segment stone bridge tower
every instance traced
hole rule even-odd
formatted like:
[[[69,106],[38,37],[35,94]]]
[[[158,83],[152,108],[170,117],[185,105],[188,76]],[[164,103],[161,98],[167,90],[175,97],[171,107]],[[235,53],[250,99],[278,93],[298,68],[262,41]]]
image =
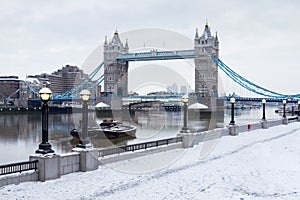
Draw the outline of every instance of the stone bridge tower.
[[[197,28],[194,40],[195,62],[195,91],[197,96],[198,102],[208,106],[209,107],[215,107],[218,95],[218,68],[211,58],[211,56],[216,56],[214,57],[219,58],[219,43],[217,35],[213,36],[211,32],[207,22],[206,23],[202,36],[199,37]]]
[[[127,96],[128,92],[128,62],[122,61],[117,61],[116,58],[119,54],[123,54],[128,53],[129,49],[129,47],[127,42],[127,40],[125,45],[123,45],[122,41],[121,41],[117,30],[116,30],[111,41],[108,44],[107,37],[105,37],[104,48],[104,92],[112,92],[116,95],[121,97],[122,96]]]

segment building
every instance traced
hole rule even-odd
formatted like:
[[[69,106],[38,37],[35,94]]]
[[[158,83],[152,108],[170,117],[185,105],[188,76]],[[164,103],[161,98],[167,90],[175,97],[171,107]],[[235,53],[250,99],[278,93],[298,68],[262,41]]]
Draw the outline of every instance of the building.
[[[177,94],[178,92],[178,87],[176,83],[171,84],[173,85],[167,86],[167,92],[170,93]]]
[[[184,95],[185,93],[187,96],[188,93],[187,86],[181,86],[180,93],[180,94]]]
[[[62,93],[70,89],[80,82],[83,79],[87,77],[87,74],[86,74],[80,69],[76,66],[73,66],[67,65],[64,67],[56,71],[51,74],[44,73],[39,75],[29,76],[27,77],[32,78],[37,78],[42,86],[48,87],[55,93]]]
[[[83,79],[87,77],[87,74],[84,73],[83,70],[79,69],[77,66],[73,66],[67,65],[61,69],[57,70],[58,71],[53,72],[49,78],[49,80],[51,84],[50,88],[54,91],[58,93],[61,93],[71,88],[75,85],[77,84]]]
[[[27,106],[27,102],[28,96],[27,88],[24,82],[20,80],[18,76],[1,76],[0,79],[0,104],[5,105],[12,105]]]

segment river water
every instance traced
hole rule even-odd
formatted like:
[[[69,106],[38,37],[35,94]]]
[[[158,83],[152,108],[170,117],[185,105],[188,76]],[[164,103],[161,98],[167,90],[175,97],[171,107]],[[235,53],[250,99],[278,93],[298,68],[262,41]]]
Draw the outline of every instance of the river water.
[[[41,122],[41,114],[37,113],[33,113],[29,114],[10,114],[0,115],[0,164],[4,164],[28,160],[30,154],[34,153],[42,139]],[[138,127],[135,139],[121,138],[110,141],[96,135],[90,135],[89,137],[93,146],[99,148],[116,145],[130,144],[166,138],[174,137],[180,132],[183,123],[182,121],[183,117],[181,112],[170,112],[153,111],[149,112],[135,113],[138,119],[138,123],[128,122],[123,122],[125,125],[130,123]],[[52,148],[57,154],[70,152],[73,147],[76,143],[70,134],[70,130],[78,127],[81,116],[80,112],[73,114],[49,114],[49,141],[52,146]],[[258,122],[262,114],[262,110],[258,109],[252,109],[250,110],[235,110],[235,120],[238,125],[253,123]],[[279,115],[274,113],[275,107],[266,107],[266,116],[268,120],[282,118]],[[89,127],[97,127],[102,120],[96,117],[95,113],[89,113]],[[225,110],[224,125],[228,124],[230,120],[230,110]],[[206,121],[198,122],[198,126],[203,126],[203,130],[207,126],[208,122]]]

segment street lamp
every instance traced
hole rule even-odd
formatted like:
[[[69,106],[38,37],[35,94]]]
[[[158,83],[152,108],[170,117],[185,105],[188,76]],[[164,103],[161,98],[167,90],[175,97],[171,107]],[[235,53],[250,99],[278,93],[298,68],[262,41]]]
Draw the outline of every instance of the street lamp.
[[[49,88],[43,87],[39,92],[39,96],[42,101],[42,142],[43,143],[39,144],[39,149],[35,151],[37,152],[35,153],[45,154],[50,153],[54,153],[54,150],[51,149],[51,145],[52,144],[48,143],[48,113],[49,109],[48,104],[47,102],[50,100],[52,93],[52,92]]]
[[[189,99],[189,97],[187,95],[183,95],[185,96],[182,96],[181,101],[183,102],[184,106],[183,105],[184,113],[184,124],[181,131],[179,132],[184,133],[189,133],[190,131],[188,127],[187,128],[188,114],[187,112],[188,108],[187,104]]]
[[[283,103],[283,117],[285,120],[286,116],[286,105],[287,101],[284,99],[282,103]]]
[[[266,120],[265,113],[265,109],[266,99],[262,99],[263,111],[263,115],[262,120],[265,121]]]
[[[85,89],[80,92],[80,97],[83,103],[82,106],[82,130],[83,140],[85,140],[87,139],[88,125],[88,106],[87,102],[89,101],[91,95],[90,91],[89,91]],[[85,148],[85,146],[84,144],[80,144],[76,146],[79,147]]]
[[[234,109],[235,99],[233,96],[231,99],[230,97],[231,109],[231,120],[229,124],[230,125],[235,125],[234,116]]]

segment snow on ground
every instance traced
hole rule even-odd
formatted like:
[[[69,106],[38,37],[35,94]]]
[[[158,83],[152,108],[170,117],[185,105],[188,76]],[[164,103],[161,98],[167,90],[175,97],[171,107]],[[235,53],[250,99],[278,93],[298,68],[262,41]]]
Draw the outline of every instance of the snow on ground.
[[[300,123],[293,123],[274,127],[264,130],[259,130],[242,133],[238,136],[229,136],[219,139],[210,154],[204,158],[200,156],[201,148],[205,146],[201,144],[189,149],[177,149],[110,164],[101,166],[96,171],[83,173],[82,172],[66,175],[59,179],[43,182],[22,183],[18,185],[11,185],[0,188],[0,199],[95,199],[194,199],[300,199]]]

